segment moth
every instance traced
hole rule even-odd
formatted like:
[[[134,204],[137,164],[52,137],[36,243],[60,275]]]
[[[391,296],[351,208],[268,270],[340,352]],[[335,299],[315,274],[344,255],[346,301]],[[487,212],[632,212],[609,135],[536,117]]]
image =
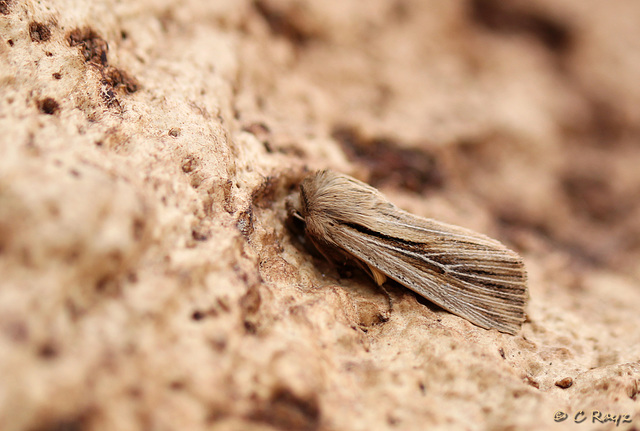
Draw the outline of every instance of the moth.
[[[413,215],[393,205],[376,189],[349,176],[328,170],[323,170],[311,174],[302,180],[298,197],[291,196],[287,202],[289,216],[304,222],[305,236],[331,262],[354,260],[366,270],[378,285],[382,285],[388,278],[392,279],[437,305],[483,328],[514,334],[519,330],[525,318],[524,308],[528,297],[524,263],[520,256],[496,240],[468,229]]]

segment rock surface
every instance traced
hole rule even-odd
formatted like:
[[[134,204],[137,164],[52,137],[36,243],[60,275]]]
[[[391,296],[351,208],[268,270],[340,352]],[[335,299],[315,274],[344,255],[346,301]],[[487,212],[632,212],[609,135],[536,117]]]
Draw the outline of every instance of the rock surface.
[[[640,126],[640,35],[638,2],[537,1],[458,0],[443,2],[416,0],[295,0],[0,1],[0,430],[173,430],[549,429],[566,413],[562,426],[585,419],[579,429],[637,429],[640,425]],[[327,167],[353,175],[379,188],[398,205],[414,213],[465,226],[498,238],[524,255],[529,274],[528,319],[516,337],[481,329],[436,307],[399,286],[387,286],[395,306],[386,321],[387,298],[361,271],[342,272],[310,253],[285,226],[285,199],[306,171]],[[621,426],[600,424],[592,411],[617,416]]]

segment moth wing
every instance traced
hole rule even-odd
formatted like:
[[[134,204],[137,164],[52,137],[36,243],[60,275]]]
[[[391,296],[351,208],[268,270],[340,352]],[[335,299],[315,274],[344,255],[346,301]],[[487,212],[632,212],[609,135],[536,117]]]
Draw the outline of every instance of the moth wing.
[[[355,257],[446,310],[458,315],[483,328],[514,334],[519,330],[524,319],[524,308],[527,298],[526,275],[521,258],[499,242],[472,231],[432,220],[417,217],[396,209],[392,214],[382,214],[370,225],[336,223],[328,233],[335,243]]]

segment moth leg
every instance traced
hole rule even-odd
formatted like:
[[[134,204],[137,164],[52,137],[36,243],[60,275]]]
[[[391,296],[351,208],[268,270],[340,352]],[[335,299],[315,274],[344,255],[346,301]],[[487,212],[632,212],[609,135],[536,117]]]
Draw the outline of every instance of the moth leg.
[[[316,241],[311,237],[309,237],[311,243],[317,252],[319,252],[324,258],[327,261],[331,264],[337,267],[339,266],[339,262],[331,254],[335,254],[337,250],[331,250],[325,246],[323,246]]]
[[[343,251],[338,248],[323,244],[315,240],[311,237],[308,237],[310,244],[316,253],[316,257],[319,253],[328,262],[337,269],[339,277],[350,277],[345,274],[345,263],[349,261],[353,261],[353,258],[346,255]]]
[[[376,283],[386,296],[388,301],[388,309],[385,317],[385,321],[389,320],[389,315],[391,314],[393,307],[393,301],[391,296],[387,290],[383,285],[387,279],[387,276],[374,267],[368,264],[366,264],[369,270],[372,277]]]

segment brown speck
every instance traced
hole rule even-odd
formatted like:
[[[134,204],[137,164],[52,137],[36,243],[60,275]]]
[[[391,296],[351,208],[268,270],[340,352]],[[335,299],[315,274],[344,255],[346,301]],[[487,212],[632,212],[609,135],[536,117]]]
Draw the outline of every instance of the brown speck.
[[[89,409],[88,411],[69,417],[58,418],[39,423],[35,426],[28,429],[34,431],[82,431],[90,428],[91,424],[91,417],[94,413],[95,409]]]
[[[38,109],[43,113],[49,115],[54,115],[59,109],[59,105],[57,101],[52,98],[48,97],[37,101]]]
[[[50,360],[53,359],[58,356],[59,352],[58,353],[58,348],[52,343],[51,342],[47,342],[40,346],[38,350],[38,355],[42,358],[46,360]]]
[[[126,93],[130,94],[136,92],[138,89],[139,85],[136,79],[134,78],[126,72],[122,70],[112,66],[108,66],[104,68],[103,73],[104,80],[111,86],[116,89],[120,88],[124,89]]]
[[[281,7],[279,3],[266,0],[255,0],[253,4],[255,9],[263,18],[274,35],[282,37],[297,45],[304,45],[316,36],[313,33],[304,22],[304,18],[300,14],[299,8],[293,7]]]
[[[503,359],[506,359],[506,357],[504,349],[501,346],[498,350],[498,351],[500,355]]]
[[[224,351],[227,345],[227,340],[221,335],[211,337],[208,341],[209,345],[216,351],[220,352]]]
[[[268,153],[272,153],[273,151],[269,142],[269,137],[271,133],[270,129],[266,124],[262,123],[254,123],[244,126],[242,130],[250,133],[254,135],[259,141],[263,143],[265,149]]]
[[[4,329],[6,334],[13,342],[18,343],[23,343],[29,340],[29,329],[25,322],[21,321],[13,321],[8,323]]]
[[[244,320],[243,325],[247,334],[254,335],[257,333],[257,328],[255,324],[255,323],[249,321],[245,321]]]
[[[184,381],[180,380],[175,380],[171,382],[169,386],[171,390],[178,391],[183,389],[186,387],[186,383]]]
[[[146,224],[145,220],[141,218],[136,218],[133,220],[132,227],[132,235],[134,239],[134,240],[138,241],[142,239],[144,235]]]
[[[250,419],[269,424],[278,429],[285,429],[301,431],[310,431],[317,430],[320,424],[321,412],[318,400],[315,395],[301,396],[295,393],[290,388],[282,387],[274,390],[269,400],[265,402],[260,406],[250,415]]]
[[[257,313],[261,304],[261,296],[258,288],[254,284],[248,288],[246,293],[241,297],[240,302],[240,306],[242,313],[244,317]]]
[[[242,128],[244,129],[241,130],[254,134],[257,138],[264,137],[270,133],[270,129],[269,128],[266,124],[261,122],[256,122],[258,123],[252,123]]]
[[[192,320],[197,321],[199,321],[205,318],[206,316],[207,315],[203,312],[198,310],[196,311],[194,311],[191,316]]]
[[[253,221],[253,212],[250,206],[247,210],[240,213],[236,222],[236,226],[245,238],[249,239],[254,230]]]
[[[61,79],[62,77],[61,73],[60,73],[57,72],[52,74],[52,77],[57,80]]]
[[[503,35],[524,35],[536,38],[548,49],[557,52],[564,52],[572,46],[573,38],[570,29],[565,24],[552,17],[539,12],[531,7],[523,6],[529,3],[522,3],[522,6],[513,2],[502,2],[498,0],[473,0],[469,2],[470,8],[469,12],[472,19],[489,30]]]
[[[253,192],[251,197],[253,204],[260,208],[268,208],[272,206],[275,200],[276,193],[281,186],[279,177],[268,176]]]
[[[103,276],[96,281],[95,285],[96,291],[101,292],[106,292],[111,281],[112,281],[110,277],[106,276]]]
[[[171,128],[168,133],[170,135],[168,136],[177,137],[180,135],[181,131],[181,129],[176,127],[177,128]]]
[[[640,380],[634,380],[634,382],[629,386],[628,391],[628,396],[634,401],[638,400],[637,399],[638,394],[640,394]]]
[[[612,176],[604,170],[603,171],[584,173],[569,173],[565,174],[561,184],[570,204],[576,213],[587,215],[593,222],[614,223],[618,222],[620,218],[629,212],[631,205],[617,202],[624,201],[614,194],[614,185],[611,180]]]
[[[227,298],[217,298],[217,301],[216,301],[219,308],[223,311],[228,313],[231,309]]]
[[[193,156],[187,156],[184,160],[182,164],[182,169],[184,173],[191,173],[198,165],[198,160]]]
[[[88,27],[83,28],[77,28],[68,33],[67,40],[71,47],[79,46],[85,61],[99,65],[106,66],[108,62],[107,57],[108,49],[108,45],[106,41],[100,37],[96,31]]]
[[[112,85],[105,80],[101,81],[102,87],[101,95],[106,104],[109,108],[113,108],[117,110],[121,110],[121,105],[117,98]]]
[[[193,229],[192,232],[192,238],[196,241],[207,241],[208,239],[208,235],[205,233],[197,229]]]
[[[136,386],[131,386],[127,391],[127,393],[130,397],[135,398],[141,398],[142,394],[143,396],[143,391],[140,387]]]
[[[430,190],[442,188],[446,179],[440,161],[433,152],[429,152],[427,144],[421,143],[413,148],[407,148],[399,142],[383,136],[375,137],[368,137],[351,126],[338,125],[333,129],[332,136],[341,146],[348,158],[361,164],[368,168],[370,175],[368,182],[375,187],[388,186],[399,187],[412,192],[422,193]]]
[[[526,376],[525,378],[525,382],[531,386],[537,389],[539,389],[539,383],[529,376]]]
[[[7,40],[7,42],[11,48],[12,47],[14,46],[14,41],[12,39],[8,39],[10,40]]]
[[[573,379],[571,377],[567,377],[555,382],[555,385],[559,387],[559,388],[566,389],[572,386],[573,383]]]
[[[45,24],[33,21],[29,25],[29,34],[32,41],[37,42],[44,42],[49,40],[51,36],[51,32],[49,28]]]
[[[106,41],[99,36],[97,32],[88,27],[78,29],[74,29],[67,34],[67,40],[71,47],[78,46],[86,62],[96,67],[100,72],[102,76],[101,82],[102,86],[101,91],[101,95],[107,106],[120,111],[122,110],[122,106],[117,98],[114,90],[121,90],[127,93],[133,93],[137,91],[139,87],[137,80],[124,71],[109,65],[107,56],[108,50],[108,45]]]
[[[10,6],[12,2],[12,0],[0,0],[0,14],[7,15],[9,14],[10,10]]]

